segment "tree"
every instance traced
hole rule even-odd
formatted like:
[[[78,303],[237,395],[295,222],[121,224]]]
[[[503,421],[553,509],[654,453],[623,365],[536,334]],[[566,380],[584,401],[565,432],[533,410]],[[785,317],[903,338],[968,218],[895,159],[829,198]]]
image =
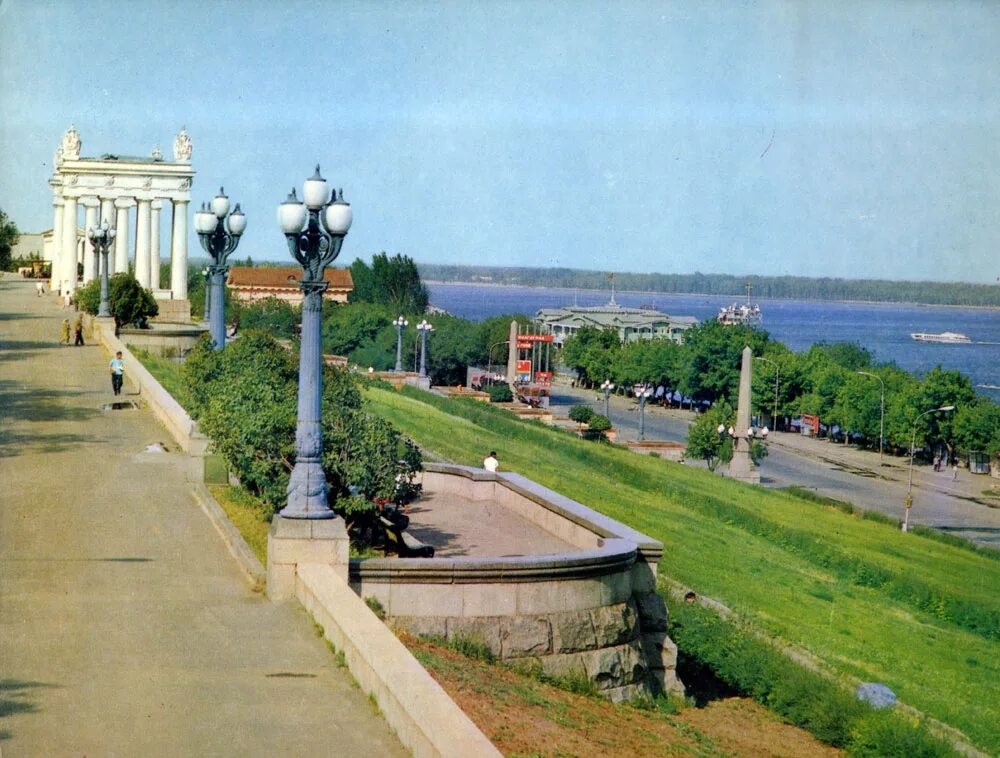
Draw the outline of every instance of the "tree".
[[[741,326],[724,325],[714,319],[696,325],[685,333],[684,349],[685,365],[680,373],[679,388],[683,394],[698,400],[707,400],[713,403],[723,397],[732,397],[738,394],[742,350],[748,345],[755,355],[762,355],[769,340],[767,333]]]
[[[720,434],[717,429],[720,425],[727,429],[735,422],[735,410],[723,399],[699,416],[689,430],[687,441],[687,456],[705,460],[710,471],[715,471],[719,463],[728,463],[733,457],[733,441],[727,433]]]
[[[588,436],[599,439],[603,438],[605,432],[612,428],[611,421],[606,416],[594,413],[587,422],[588,426]]]
[[[131,274],[122,272],[112,276],[109,282],[109,308],[115,323],[115,331],[117,335],[121,326],[131,324],[144,325],[147,319],[158,315],[158,306],[150,291],[141,287],[138,282]]]
[[[964,453],[979,451],[994,455],[1000,451],[1000,405],[978,396],[975,401],[958,407],[955,412],[952,426],[955,446]]]
[[[588,405],[578,404],[571,407],[569,413],[569,418],[578,424],[581,430],[584,423],[588,423],[595,415],[594,411]]]
[[[12,248],[17,244],[20,234],[16,225],[1,208],[0,211],[0,271],[7,271],[11,269],[12,263]]]
[[[373,256],[371,267],[360,259],[355,260],[350,267],[354,288],[350,297],[352,302],[362,302],[383,304],[402,314],[423,314],[426,310],[429,300],[429,294],[426,287],[422,282],[416,265],[410,257],[398,254],[390,258],[386,253],[382,252]]]
[[[239,324],[240,330],[257,329],[267,331],[277,338],[288,339],[292,338],[298,326],[301,322],[301,307],[274,297],[269,297],[249,303],[243,303],[237,302],[227,311],[234,322]]]
[[[565,341],[562,351],[562,360],[568,366],[577,371],[581,383],[588,386],[604,381],[611,375],[613,357],[621,347],[617,331],[613,329],[600,330],[594,327],[583,327]]]

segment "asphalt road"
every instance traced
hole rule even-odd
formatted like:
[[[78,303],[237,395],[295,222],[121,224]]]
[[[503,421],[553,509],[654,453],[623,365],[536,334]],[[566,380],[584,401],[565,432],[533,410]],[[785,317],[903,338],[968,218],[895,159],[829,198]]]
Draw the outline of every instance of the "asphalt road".
[[[819,494],[849,502],[860,509],[878,511],[895,518],[902,518],[906,489],[906,461],[886,456],[886,465],[880,465],[878,455],[821,441],[804,441],[796,435],[779,433],[772,436],[769,453],[760,466],[763,487],[778,488],[795,485],[814,490]],[[1000,512],[998,499],[981,497],[993,480],[983,476],[974,476],[963,470],[957,483],[952,481],[950,472],[934,473],[927,465],[916,469],[910,521],[960,535],[981,544],[1000,549]],[[645,413],[645,439],[685,442],[690,421],[682,414],[647,405]],[[622,439],[638,439],[640,420],[638,405],[630,399],[611,397],[609,407],[611,421]],[[604,413],[604,400],[600,393],[557,385],[553,387],[551,407],[560,415],[566,415],[572,404],[588,403],[599,413]],[[689,460],[687,464],[705,466],[702,462]]]

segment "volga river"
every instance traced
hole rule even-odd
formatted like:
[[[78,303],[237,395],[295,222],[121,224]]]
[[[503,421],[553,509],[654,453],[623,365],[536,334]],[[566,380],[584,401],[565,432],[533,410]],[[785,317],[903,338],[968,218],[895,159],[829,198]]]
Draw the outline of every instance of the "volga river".
[[[878,361],[893,361],[901,368],[919,374],[939,365],[947,369],[957,369],[970,376],[975,384],[1000,385],[1000,310],[894,304],[755,299],[761,308],[764,328],[775,339],[800,352],[816,342],[854,342],[870,350]],[[510,313],[534,314],[538,309],[577,304],[583,306],[602,305],[609,301],[609,291],[578,290],[435,283],[428,286],[433,304],[455,315],[474,320]],[[652,293],[618,292],[615,300],[626,307],[651,306],[667,314],[692,316],[700,320],[714,318],[720,309],[735,299],[730,297]],[[974,343],[953,345],[915,342],[909,335],[914,332],[941,332],[946,331],[965,333]],[[1000,402],[1000,391],[978,388],[981,392]]]

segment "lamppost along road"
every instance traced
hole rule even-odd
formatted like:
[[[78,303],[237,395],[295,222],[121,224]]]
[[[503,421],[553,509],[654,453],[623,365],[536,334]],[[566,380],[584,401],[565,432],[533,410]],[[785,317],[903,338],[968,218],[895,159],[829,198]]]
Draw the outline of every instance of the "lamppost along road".
[[[648,399],[653,396],[654,391],[653,388],[645,385],[639,385],[634,388],[635,395],[639,403],[640,417],[639,440],[644,442],[645,436],[645,406]]]
[[[883,461],[884,453],[884,421],[885,399],[885,384],[883,378],[876,374],[858,370],[857,374],[874,378],[878,380],[881,386],[880,403],[880,434],[879,455],[880,465]]]
[[[395,368],[396,373],[402,372],[402,331],[410,323],[401,315],[391,323],[396,327],[397,333],[397,344]]]
[[[600,386],[604,396],[604,415],[609,418],[609,399],[610,393],[614,390],[615,386],[610,380],[605,380]]]
[[[322,378],[321,335],[323,292],[329,287],[324,278],[324,269],[338,257],[352,221],[352,209],[344,200],[342,190],[332,196],[327,181],[321,177],[318,164],[315,174],[303,184],[303,203],[298,200],[294,189],[278,209],[278,220],[292,256],[303,268],[303,278],[299,283],[303,298],[296,439],[296,460],[289,480],[287,505],[280,512],[281,517],[295,519],[330,519],[335,515],[328,505],[328,486],[321,462],[323,439],[321,423],[322,399]]]
[[[420,362],[419,373],[419,378],[426,378],[427,374],[426,367],[426,349],[428,332],[433,331],[433,325],[425,320],[423,320],[415,326],[421,338]]]
[[[211,293],[212,307],[210,317],[209,331],[216,350],[222,349],[225,345],[224,280],[228,271],[227,258],[235,250],[246,227],[246,218],[237,203],[231,214],[229,200],[221,187],[219,193],[209,204],[203,204],[202,208],[194,214],[194,226],[202,246],[211,257],[213,262],[208,268],[211,279]]]
[[[100,303],[97,318],[109,318],[111,314],[109,308],[109,284],[108,259],[110,247],[116,236],[116,229],[110,225],[106,218],[101,225],[88,228],[87,235],[94,249],[97,263],[100,268]]]
[[[954,410],[955,406],[942,406],[942,407],[930,409],[918,415],[914,420],[913,424],[910,449],[909,454],[908,479],[907,492],[904,502],[904,520],[902,526],[902,532],[908,532],[910,510],[913,502],[912,495],[913,465],[917,424],[921,418],[932,413],[941,412],[949,412]]]

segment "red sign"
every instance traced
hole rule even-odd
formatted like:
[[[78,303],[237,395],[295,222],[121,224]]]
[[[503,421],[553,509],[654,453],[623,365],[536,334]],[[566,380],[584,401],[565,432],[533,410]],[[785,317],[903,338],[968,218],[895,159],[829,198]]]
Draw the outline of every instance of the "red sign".
[[[530,374],[532,365],[531,367],[532,362],[529,360],[518,360],[516,366],[517,373],[521,374],[526,373]]]
[[[553,335],[524,334],[520,334],[516,336],[518,342],[546,342],[550,343],[554,341]]]
[[[528,350],[532,349],[535,343],[525,342],[520,342],[520,341],[516,343],[516,347],[521,350]]]
[[[551,381],[553,374],[551,372],[540,371],[535,373],[535,380],[539,382],[546,381]]]

